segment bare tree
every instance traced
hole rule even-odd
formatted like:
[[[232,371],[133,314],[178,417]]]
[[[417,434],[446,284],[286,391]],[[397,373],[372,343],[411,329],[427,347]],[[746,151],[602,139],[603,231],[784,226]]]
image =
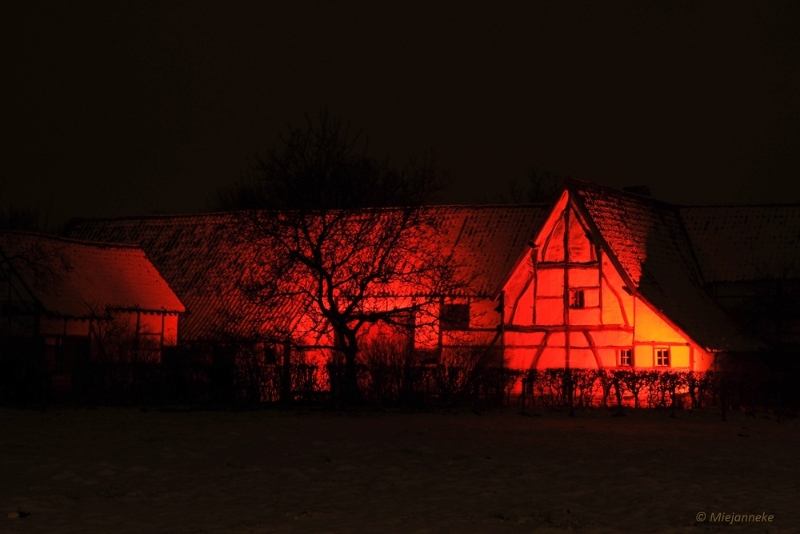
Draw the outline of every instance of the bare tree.
[[[242,233],[255,247],[254,259],[239,285],[252,302],[269,311],[273,336],[286,339],[313,336],[345,360],[345,396],[352,401],[358,399],[357,360],[361,335],[369,325],[382,324],[407,328],[412,317],[416,324],[435,320],[440,298],[464,290],[468,282],[456,276],[457,266],[453,256],[430,247],[439,238],[440,224],[433,210],[424,208],[446,184],[446,174],[438,171],[432,155],[397,170],[388,161],[369,157],[359,131],[352,134],[348,123],[332,117],[325,108],[314,119],[307,117],[304,127],[292,127],[280,138],[282,147],[256,159],[250,175],[219,195],[221,207],[242,209]]]

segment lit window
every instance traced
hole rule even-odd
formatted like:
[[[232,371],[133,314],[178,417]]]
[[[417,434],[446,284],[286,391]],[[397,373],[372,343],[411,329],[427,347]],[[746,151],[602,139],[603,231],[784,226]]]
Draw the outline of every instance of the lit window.
[[[469,304],[445,304],[442,306],[440,319],[442,330],[465,330],[469,329]]]
[[[574,308],[579,309],[585,307],[585,299],[583,290],[570,290],[570,308]]]
[[[670,361],[669,348],[656,348],[655,353],[656,351],[656,366],[663,366],[667,367],[670,365]]]
[[[627,367],[633,366],[633,350],[629,348],[627,349],[619,349],[619,361],[618,365],[621,366],[629,366]]]

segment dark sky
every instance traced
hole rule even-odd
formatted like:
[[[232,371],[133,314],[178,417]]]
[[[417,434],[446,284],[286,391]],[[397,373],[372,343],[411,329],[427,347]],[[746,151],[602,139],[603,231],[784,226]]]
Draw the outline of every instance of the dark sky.
[[[237,179],[254,153],[276,145],[279,129],[328,103],[332,111],[364,129],[375,155],[389,154],[398,161],[433,148],[441,165],[450,169],[456,185],[445,200],[462,203],[496,199],[531,166],[615,186],[648,184],[657,198],[680,203],[800,202],[800,2],[734,1],[715,2],[416,2],[66,2],[0,9],[2,128],[1,204],[32,205],[59,217],[195,211],[204,207],[217,188]]]

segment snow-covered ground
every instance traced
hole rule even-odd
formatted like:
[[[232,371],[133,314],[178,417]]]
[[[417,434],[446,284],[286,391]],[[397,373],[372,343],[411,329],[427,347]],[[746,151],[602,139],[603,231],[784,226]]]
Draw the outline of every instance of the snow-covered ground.
[[[0,532],[109,532],[113,533],[256,532],[558,532],[572,529],[583,532],[800,532],[800,424],[736,413],[723,423],[716,412],[680,412],[675,420],[663,412],[628,412],[627,417],[613,417],[604,410],[579,413],[574,419],[556,411],[533,418],[512,413],[359,414],[307,413],[280,411],[171,413],[122,409],[66,409],[46,411],[0,409]],[[710,513],[760,514],[774,515],[772,523],[709,524]],[[709,514],[703,524],[695,522],[698,512]],[[19,510],[31,514],[19,519]]]

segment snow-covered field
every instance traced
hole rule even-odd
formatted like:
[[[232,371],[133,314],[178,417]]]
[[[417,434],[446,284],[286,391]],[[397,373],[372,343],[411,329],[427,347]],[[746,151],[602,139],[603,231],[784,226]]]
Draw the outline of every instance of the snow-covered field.
[[[109,532],[113,533],[252,532],[559,532],[572,529],[583,532],[800,532],[800,424],[732,413],[726,423],[714,412],[680,412],[675,420],[663,412],[639,412],[616,418],[601,409],[569,418],[564,412],[532,417],[510,413],[362,414],[306,413],[284,411],[171,413],[107,408],[95,410],[66,408],[47,412],[0,409],[0,532]],[[741,524],[708,523],[711,513],[760,514],[774,515],[772,522]],[[698,511],[708,514],[705,523],[696,523]],[[21,519],[18,510],[31,514]]]

